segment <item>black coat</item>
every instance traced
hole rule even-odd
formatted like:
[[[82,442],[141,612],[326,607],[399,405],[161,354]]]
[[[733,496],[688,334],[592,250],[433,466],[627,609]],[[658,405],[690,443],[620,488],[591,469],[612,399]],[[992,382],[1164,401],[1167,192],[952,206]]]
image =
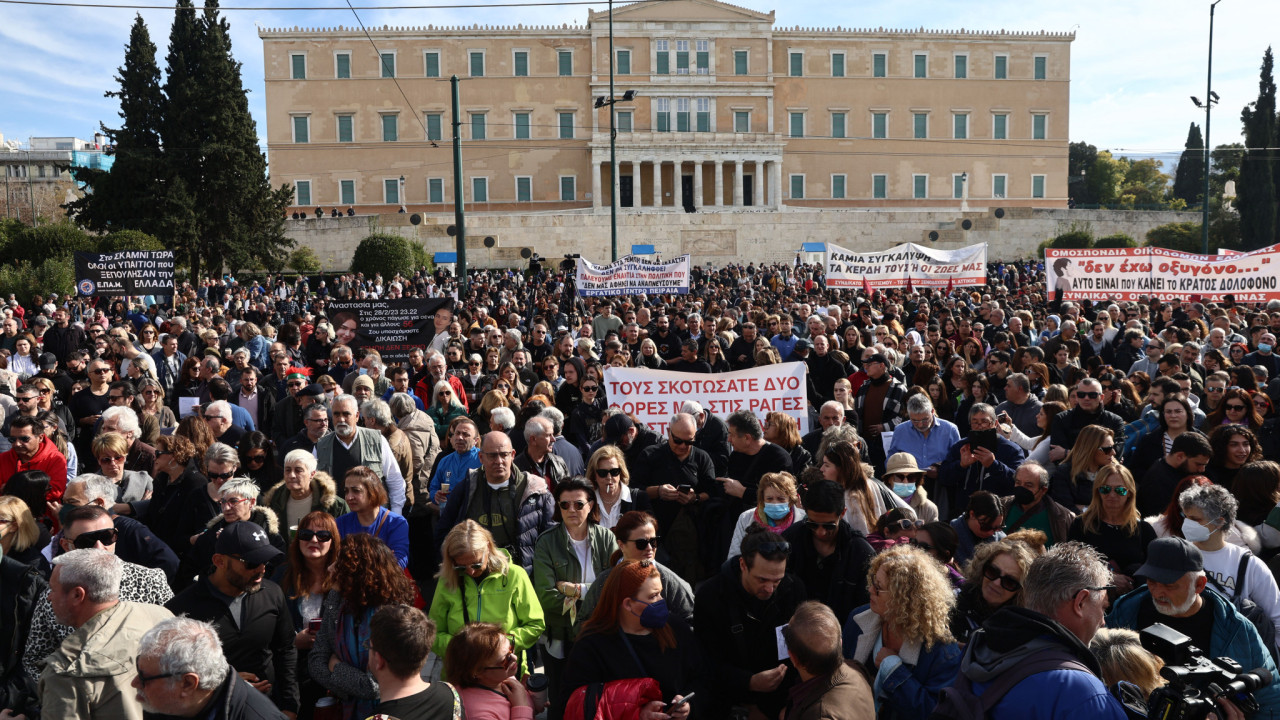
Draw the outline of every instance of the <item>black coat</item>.
[[[728,460],[731,449],[728,439],[728,427],[724,420],[708,412],[704,424],[698,431],[695,437],[695,446],[708,454],[712,459],[717,477],[723,476],[727,470]]]
[[[812,530],[803,522],[793,524],[782,534],[792,548],[787,570],[801,580],[805,587],[807,599],[821,601],[833,610],[838,618],[847,618],[852,610],[869,602],[867,582],[867,570],[876,553],[864,536],[840,519],[835,552],[824,560],[822,566],[818,566],[819,556],[812,540]]]
[[[24,673],[21,661],[26,644],[35,605],[48,589],[48,585],[36,567],[22,563],[5,556],[0,562],[0,630],[0,692],[0,706],[31,715],[31,706],[39,702],[35,680]]]
[[[283,720],[287,717],[276,707],[268,697],[250,686],[232,668],[209,704],[201,716],[206,720]],[[150,713],[144,713],[145,720],[186,720],[179,716]]]

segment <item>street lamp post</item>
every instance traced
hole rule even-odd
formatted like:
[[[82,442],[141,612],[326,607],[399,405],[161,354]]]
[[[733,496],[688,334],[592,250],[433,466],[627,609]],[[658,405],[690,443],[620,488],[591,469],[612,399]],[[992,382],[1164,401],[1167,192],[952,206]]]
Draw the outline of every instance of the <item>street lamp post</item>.
[[[613,22],[613,0],[609,0],[608,9],[609,57],[609,93],[607,97],[597,97],[593,108],[598,109],[607,105],[609,109],[610,119],[610,154],[611,176],[610,186],[611,242],[611,260],[615,262],[618,258],[617,209],[617,194],[615,190],[619,183],[616,155],[616,114],[614,106],[617,102],[631,102],[637,94],[631,90],[626,91],[621,98],[615,97],[615,60]]]
[[[1209,40],[1208,47],[1206,100],[1203,104],[1196,98],[1191,98],[1196,106],[1204,109],[1205,113],[1204,146],[1204,166],[1202,212],[1202,251],[1206,256],[1209,252],[1210,192],[1210,173],[1211,153],[1210,132],[1211,111],[1213,107],[1219,100],[1218,95],[1212,91],[1212,55],[1214,16],[1216,5],[1222,0],[1214,0],[1210,6]]]

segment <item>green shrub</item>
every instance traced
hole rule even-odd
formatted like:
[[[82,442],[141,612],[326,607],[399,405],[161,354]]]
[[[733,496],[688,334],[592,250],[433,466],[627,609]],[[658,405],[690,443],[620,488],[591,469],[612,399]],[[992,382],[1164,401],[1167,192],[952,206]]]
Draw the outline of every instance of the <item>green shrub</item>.
[[[1181,223],[1171,223],[1154,228],[1148,232],[1146,237],[1148,246],[1157,247],[1188,253],[1200,253],[1202,249],[1202,242],[1201,227],[1199,223],[1183,222]]]
[[[0,267],[0,296],[6,296],[12,292],[22,303],[29,303],[34,295],[39,294],[46,296],[53,291],[64,297],[74,294],[75,281],[73,264],[70,259],[58,258],[48,258],[37,266],[25,261]]]
[[[1074,229],[1057,236],[1051,240],[1048,247],[1056,249],[1087,249],[1091,247],[1093,242],[1092,234],[1084,230]]]
[[[103,253],[110,253],[128,251],[156,251],[168,249],[160,241],[150,234],[135,230],[119,230],[97,239],[95,251]]]
[[[428,272],[434,270],[434,263],[432,254],[428,252],[422,244],[411,241],[409,242],[413,255],[414,271],[426,268]]]
[[[80,229],[68,222],[23,228],[14,240],[5,249],[4,257],[0,260],[6,264],[25,261],[35,265],[42,263],[47,259],[58,258],[70,264],[74,251],[92,251],[96,249],[96,240]]]
[[[1139,246],[1134,238],[1124,233],[1117,233],[1096,240],[1093,244],[1093,248],[1100,248],[1104,249],[1113,248],[1133,248]]]
[[[300,275],[309,275],[314,274],[320,271],[321,265],[319,258],[310,247],[300,246],[291,253],[288,262],[288,267]]]
[[[372,234],[360,242],[354,253],[350,269],[352,273],[362,272],[367,278],[380,273],[384,279],[389,280],[398,273],[406,276],[413,275],[414,255],[410,242],[400,236],[385,234]]]

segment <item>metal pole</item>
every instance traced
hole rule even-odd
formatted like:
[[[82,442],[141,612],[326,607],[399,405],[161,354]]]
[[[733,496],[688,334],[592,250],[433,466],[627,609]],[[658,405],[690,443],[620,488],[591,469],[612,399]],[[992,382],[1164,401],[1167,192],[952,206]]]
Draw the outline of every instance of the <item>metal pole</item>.
[[[616,120],[614,86],[615,59],[612,10],[613,2],[609,0],[609,98],[610,130],[610,149],[611,171],[610,192],[611,202],[610,206],[611,218],[611,261],[617,261],[618,257],[617,204],[616,190],[619,186],[620,180],[617,176],[618,168],[616,158]]]
[[[1210,15],[1207,84],[1205,103],[1205,114],[1206,112],[1204,139],[1204,193],[1202,203],[1202,254],[1209,254],[1210,194],[1210,167],[1211,157],[1210,126],[1211,112],[1213,104],[1212,87],[1212,55],[1214,12],[1217,4],[1222,0],[1215,0],[1210,7]]]
[[[463,301],[468,290],[463,193],[462,162],[460,138],[459,79],[456,74],[451,77],[452,108],[453,118],[453,164],[455,191],[455,211],[456,245],[459,291],[459,301]]]
[[[29,199],[31,214],[31,226],[34,227],[38,225],[38,220],[37,213],[34,201],[34,195],[32,181],[31,152],[29,149],[27,152],[27,183],[29,194]]]

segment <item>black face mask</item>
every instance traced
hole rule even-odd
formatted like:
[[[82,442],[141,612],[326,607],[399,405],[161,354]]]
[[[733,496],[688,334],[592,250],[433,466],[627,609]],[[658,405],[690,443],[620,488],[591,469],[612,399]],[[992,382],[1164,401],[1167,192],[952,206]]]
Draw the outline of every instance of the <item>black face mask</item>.
[[[1025,506],[1029,505],[1035,501],[1035,493],[1027,488],[1020,486],[1016,486],[1013,490],[1013,499],[1015,503],[1021,506]]]

